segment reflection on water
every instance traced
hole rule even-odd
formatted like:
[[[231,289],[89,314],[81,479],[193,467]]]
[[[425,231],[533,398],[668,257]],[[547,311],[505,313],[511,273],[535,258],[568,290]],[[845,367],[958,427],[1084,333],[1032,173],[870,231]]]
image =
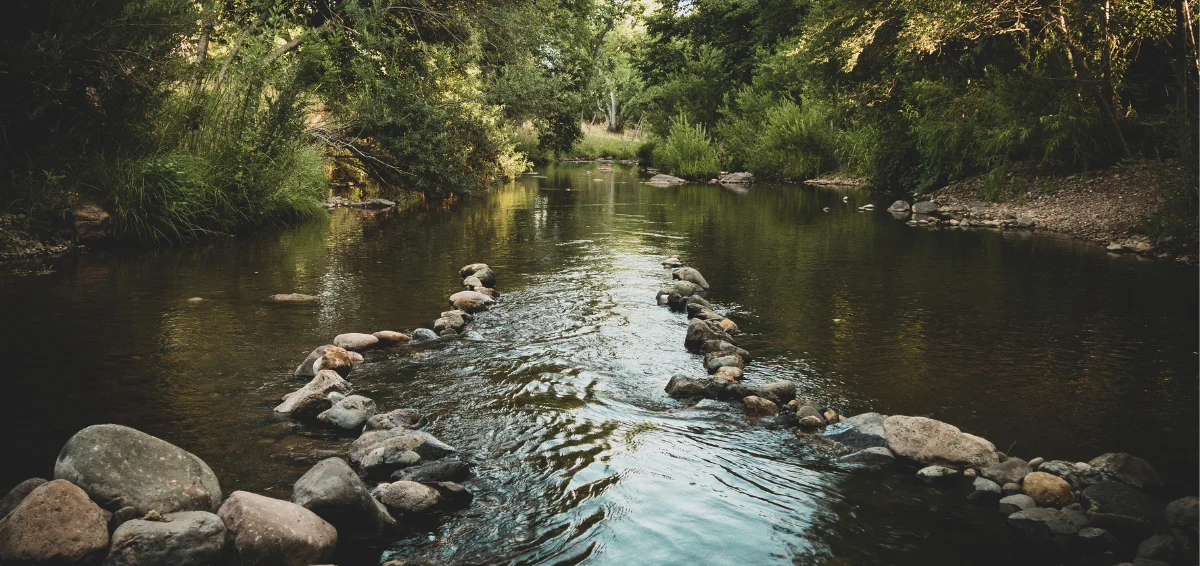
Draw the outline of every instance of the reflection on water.
[[[338,564],[373,564],[383,556],[472,563],[725,563],[876,564],[952,562],[999,563],[1030,558],[989,508],[970,505],[960,494],[932,492],[895,473],[846,471],[787,432],[749,425],[736,410],[684,408],[661,391],[670,375],[700,373],[700,361],[681,347],[687,320],[654,304],[662,256],[679,252],[713,284],[712,298],[748,333],[741,343],[757,357],[746,373],[750,381],[795,380],[801,393],[852,414],[866,410],[932,416],[985,436],[1012,454],[1077,460],[1112,451],[1133,451],[1152,462],[1176,491],[1195,492],[1197,429],[1197,271],[1193,268],[1109,256],[1090,245],[1022,232],[970,232],[908,228],[883,211],[857,212],[872,195],[792,186],[757,186],[739,193],[713,186],[658,188],[640,185],[632,170],[596,171],[589,165],[558,166],[457,206],[372,219],[341,209],[330,220],[255,239],[181,250],[95,252],[60,262],[52,276],[0,278],[7,394],[14,400],[0,418],[5,427],[3,485],[51,472],[56,451],[73,432],[95,422],[118,422],[151,432],[197,453],[217,471],[224,487],[289,497],[291,484],[315,461],[344,451],[350,439],[274,418],[270,409],[299,383],[288,374],[309,351],[341,332],[412,328],[430,324],[458,284],[458,266],[484,260],[498,271],[501,305],[477,318],[482,341],[376,352],[350,377],[355,389],[385,408],[416,407],[431,415],[430,431],[464,450],[478,463],[471,508],[373,547],[347,549]],[[320,305],[274,306],[263,298],[282,291],[319,294]]]

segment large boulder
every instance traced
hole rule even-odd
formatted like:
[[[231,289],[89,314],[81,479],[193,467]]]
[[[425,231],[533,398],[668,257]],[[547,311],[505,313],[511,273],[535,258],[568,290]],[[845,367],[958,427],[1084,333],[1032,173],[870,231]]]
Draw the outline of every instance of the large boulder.
[[[376,409],[376,404],[372,399],[359,395],[350,395],[340,400],[329,409],[317,415],[317,420],[346,431],[351,431],[360,429],[370,417],[374,416]]]
[[[314,564],[326,564],[333,555],[337,540],[337,531],[333,526],[311,511],[297,504],[242,491],[234,491],[221,507],[218,514],[228,529],[239,566],[308,566]]]
[[[672,278],[678,280],[687,281],[695,284],[703,290],[709,290],[709,285],[701,273],[697,269],[690,267],[682,267],[672,271]]]
[[[1072,495],[1070,484],[1061,478],[1044,472],[1030,472],[1024,476],[1024,481],[1022,487],[1023,492],[1040,505],[1064,505],[1070,502]]]
[[[886,416],[873,412],[853,416],[840,423],[829,426],[821,436],[833,440],[850,447],[861,449],[886,446],[883,424]]]
[[[191,511],[165,514],[159,520],[147,520],[137,519],[124,522],[113,532],[110,552],[103,566],[213,566],[227,562],[225,554],[227,532],[223,521],[217,514],[200,511]]]
[[[919,201],[911,205],[912,212],[916,214],[935,214],[939,209],[938,205],[934,202],[930,201]]]
[[[910,211],[911,207],[907,201],[901,200],[896,200],[888,209],[889,212],[906,213]]]
[[[122,425],[102,424],[88,427],[75,434],[60,451],[54,469],[54,478],[68,481],[83,489],[95,501],[110,511],[132,506],[140,515],[155,510],[162,514],[180,511],[215,511],[220,505],[222,494],[217,478],[208,465],[195,455],[156,437]]]
[[[398,515],[421,513],[433,510],[441,501],[441,494],[437,489],[417,482],[402,480],[387,485],[379,494],[379,499],[391,513]]]
[[[459,276],[464,278],[484,269],[489,269],[488,264],[482,263],[473,263],[461,268],[460,267]]]
[[[31,478],[21,482],[15,486],[2,498],[0,498],[0,519],[8,515],[14,509],[18,506],[25,497],[38,487],[46,483],[47,480],[40,478]]]
[[[355,363],[351,353],[345,349],[335,345],[325,345],[314,349],[296,369],[293,374],[298,377],[314,377],[322,369],[327,369],[335,371],[340,375],[344,377],[348,375]]]
[[[59,479],[40,485],[27,495],[10,514],[0,521],[0,563],[7,564],[41,563],[64,564],[92,563],[103,557],[109,542],[108,515],[94,503],[83,490],[69,482]]]
[[[364,433],[351,444],[349,455],[350,461],[356,463],[361,462],[373,452],[384,450],[408,450],[416,453],[422,458],[428,460],[438,459],[454,452],[456,449],[426,432],[401,428],[394,428],[385,430],[377,430]]]
[[[690,319],[685,338],[685,347],[690,351],[699,352],[702,348],[704,343],[715,340],[727,342],[733,344],[735,343],[734,339],[721,329],[719,325],[712,321],[708,321],[697,318]]]
[[[1109,474],[1115,479],[1129,484],[1139,488],[1151,487],[1162,487],[1163,483],[1158,473],[1144,460],[1126,453],[1107,453],[1090,461],[1089,465],[1093,468],[1101,470]]]
[[[362,351],[374,347],[379,343],[379,339],[372,334],[360,333],[344,333],[336,336],[333,341],[334,345],[346,350],[357,351]]]
[[[490,288],[495,287],[496,279],[496,274],[490,267],[484,266],[483,268],[479,269],[468,275],[465,277],[473,277],[480,281],[482,287]]]
[[[999,459],[993,444],[985,439],[962,432],[956,427],[930,418],[893,415],[884,420],[884,429],[886,445],[895,454],[923,463],[940,463],[958,466],[983,467],[997,463]]]
[[[464,461],[452,459],[445,459],[424,463],[394,472],[391,478],[393,482],[403,480],[419,482],[460,482],[469,478],[471,474],[471,465]]]
[[[722,184],[732,184],[736,185],[741,184],[751,184],[754,182],[754,178],[752,174],[747,172],[733,172],[735,173],[730,173],[719,178],[719,182]]]
[[[450,305],[459,310],[469,313],[474,313],[486,310],[495,302],[493,298],[486,294],[475,291],[461,291],[450,296],[448,300]]]
[[[1020,458],[1011,457],[1007,460],[980,469],[979,474],[983,477],[996,482],[1001,485],[1010,483],[1019,484],[1032,470],[1028,463]]]
[[[72,215],[75,237],[80,241],[98,240],[108,238],[112,236],[113,221],[111,215],[102,207],[93,201],[81,200],[72,207]]]
[[[1195,542],[1200,535],[1200,499],[1194,496],[1180,498],[1169,503],[1165,509],[1165,518],[1169,526],[1184,533]]]
[[[372,497],[367,487],[344,459],[333,457],[319,462],[303,475],[294,485],[292,497],[293,502],[313,512],[335,527],[340,536],[359,538],[374,538],[396,523],[384,506]]]
[[[1126,484],[1113,481],[1102,481],[1086,488],[1079,494],[1093,526],[1105,529],[1117,536],[1123,543],[1132,545],[1165,527],[1165,504]]]

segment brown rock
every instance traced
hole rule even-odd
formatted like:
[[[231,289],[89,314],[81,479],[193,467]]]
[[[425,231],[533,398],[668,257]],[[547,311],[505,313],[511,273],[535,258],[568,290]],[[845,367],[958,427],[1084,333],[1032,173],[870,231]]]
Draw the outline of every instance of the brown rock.
[[[747,414],[751,416],[769,416],[778,414],[779,410],[777,405],[772,401],[756,396],[744,397],[743,401]]]
[[[1022,488],[1025,494],[1029,495],[1038,505],[1065,505],[1071,501],[1071,491],[1070,484],[1060,477],[1044,472],[1032,472],[1025,476]]]
[[[339,347],[347,350],[360,351],[376,346],[379,342],[378,338],[371,334],[359,333],[345,333],[337,336],[333,339],[333,344]]]
[[[723,319],[718,322],[719,327],[726,332],[730,334],[736,334],[740,332],[739,327],[731,320],[727,319]]]
[[[735,366],[722,366],[715,371],[714,376],[726,378],[736,381],[741,380],[744,374],[743,370]]]
[[[378,339],[381,344],[390,344],[407,343],[412,339],[408,335],[398,332],[385,330],[373,333],[373,336]]]
[[[449,298],[449,303],[456,309],[471,313],[480,312],[487,309],[494,303],[494,299],[488,294],[482,293],[478,291],[464,291],[453,294]]]
[[[336,529],[311,511],[297,504],[242,491],[234,491],[221,507],[218,513],[232,537],[240,566],[305,566],[327,562],[334,555],[337,539]]]
[[[106,514],[94,503],[82,489],[65,480],[54,480],[36,488],[6,517],[0,523],[0,564],[35,563],[75,564],[98,561],[108,550],[109,536]]]
[[[441,498],[439,491],[433,488],[417,482],[402,480],[387,485],[379,495],[379,499],[392,514],[402,515],[406,513],[418,513],[427,511],[437,506]]]
[[[110,214],[95,202],[87,201],[80,201],[72,209],[73,222],[76,236],[79,240],[92,240],[105,238],[111,235],[112,221]]]

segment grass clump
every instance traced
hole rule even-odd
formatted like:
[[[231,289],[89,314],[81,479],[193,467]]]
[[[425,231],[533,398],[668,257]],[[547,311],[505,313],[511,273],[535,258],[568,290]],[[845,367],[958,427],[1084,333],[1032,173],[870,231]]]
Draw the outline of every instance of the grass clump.
[[[717,146],[713,142],[702,125],[690,123],[687,117],[681,114],[672,120],[667,137],[654,148],[654,164],[678,177],[696,179],[714,177],[720,171],[720,158]]]

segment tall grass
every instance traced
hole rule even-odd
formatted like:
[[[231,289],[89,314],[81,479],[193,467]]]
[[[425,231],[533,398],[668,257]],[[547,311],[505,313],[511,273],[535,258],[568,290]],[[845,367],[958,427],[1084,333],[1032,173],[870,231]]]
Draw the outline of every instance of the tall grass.
[[[717,146],[713,142],[702,125],[690,123],[685,115],[681,114],[672,120],[667,137],[654,147],[654,162],[661,168],[677,176],[695,179],[714,176],[720,171],[720,158]]]

